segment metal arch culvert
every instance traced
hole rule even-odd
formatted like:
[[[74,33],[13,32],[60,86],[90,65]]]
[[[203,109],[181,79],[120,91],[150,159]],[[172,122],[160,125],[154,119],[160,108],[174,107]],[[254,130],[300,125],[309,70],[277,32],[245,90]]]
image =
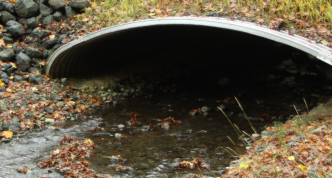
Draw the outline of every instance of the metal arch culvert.
[[[241,32],[261,37],[294,47],[309,54],[330,65],[332,65],[332,58],[330,48],[321,44],[313,42],[309,42],[308,39],[298,35],[290,35],[284,31],[278,31],[270,29],[264,26],[249,22],[237,20],[232,20],[224,18],[208,17],[168,17],[170,18],[156,19],[151,19],[132,22],[108,27],[92,33],[90,33],[80,38],[66,44],[57,49],[47,60],[46,74],[50,74],[51,78],[59,78],[66,77],[70,74],[84,70],[84,68],[93,67],[97,67],[92,64],[88,64],[84,61],[79,60],[83,57],[91,57],[95,59],[94,63],[99,60],[103,60],[103,56],[93,55],[88,52],[94,50],[98,46],[98,42],[106,37],[110,37],[115,35],[119,32],[129,30],[145,27],[161,26],[188,25],[192,26],[211,27]],[[108,42],[112,44],[112,41]]]

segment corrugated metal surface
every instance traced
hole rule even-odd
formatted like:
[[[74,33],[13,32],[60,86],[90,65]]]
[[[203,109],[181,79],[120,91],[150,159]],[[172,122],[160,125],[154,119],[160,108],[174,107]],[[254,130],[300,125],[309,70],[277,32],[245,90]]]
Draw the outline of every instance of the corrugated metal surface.
[[[329,64],[332,65],[331,49],[323,45],[312,42],[308,42],[308,39],[297,35],[290,35],[286,32],[272,30],[265,27],[253,23],[235,20],[230,20],[223,18],[217,18],[211,17],[207,18],[191,17],[170,17],[172,18],[156,19],[152,19],[139,21],[108,27],[80,38],[62,46],[48,58],[46,72],[53,78],[59,78],[71,76],[77,73],[88,71],[91,69],[102,70],[107,70],[107,66],[102,66],[99,64],[111,64],[111,61],[122,56],[130,56],[134,57],[137,53],[144,51],[144,47],[140,46],[139,42],[133,40],[133,43],[122,42],[112,40],[118,35],[125,31],[160,26],[166,27],[171,26],[191,26],[210,27],[231,30],[246,33],[265,38],[288,45],[308,53]],[[125,48],[130,48],[132,50],[122,50]],[[159,37],[150,37],[153,39]]]

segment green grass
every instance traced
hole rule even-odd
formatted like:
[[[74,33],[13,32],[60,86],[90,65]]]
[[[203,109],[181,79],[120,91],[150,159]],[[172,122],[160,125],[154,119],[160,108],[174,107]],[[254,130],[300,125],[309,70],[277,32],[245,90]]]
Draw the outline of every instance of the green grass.
[[[90,24],[87,31],[92,32],[108,26],[139,20],[150,18],[161,18],[173,16],[186,16],[190,15],[199,16],[215,15],[229,18],[255,22],[259,24],[263,24],[273,29],[282,29],[287,31],[291,34],[298,34],[306,37],[312,40],[321,40],[323,44],[332,46],[328,37],[332,36],[331,32],[332,12],[332,7],[330,2],[326,0],[238,0],[209,0],[205,1],[201,0],[106,0],[103,2],[100,0],[96,0],[90,3],[90,7],[85,9],[83,14],[74,16],[84,24]]]

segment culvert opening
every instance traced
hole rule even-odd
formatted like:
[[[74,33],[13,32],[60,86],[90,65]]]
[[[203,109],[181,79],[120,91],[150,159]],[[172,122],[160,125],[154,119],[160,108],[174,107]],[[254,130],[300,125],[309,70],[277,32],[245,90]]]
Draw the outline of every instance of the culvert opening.
[[[252,135],[253,131],[234,99],[234,95],[238,98],[254,126],[259,133],[265,126],[269,126],[274,121],[286,121],[290,115],[296,115],[293,105],[300,111],[307,111],[303,101],[305,97],[310,109],[329,98],[331,93],[329,87],[330,77],[328,65],[315,59],[311,59],[307,54],[285,45],[281,45],[270,40],[238,32],[207,27],[187,26],[156,26],[147,28],[134,29],[120,32],[110,37],[103,37],[101,41],[90,46],[86,46],[83,51],[89,51],[80,56],[80,63],[72,63],[68,77],[74,77],[76,82],[82,85],[90,86],[89,94],[99,95],[107,100],[112,99],[113,103],[100,109],[97,114],[104,118],[103,131],[89,131],[88,136],[99,146],[95,153],[96,157],[90,158],[93,169],[99,172],[107,173],[111,169],[116,169],[117,162],[113,155],[118,155],[129,160],[122,164],[129,169],[125,172],[114,173],[131,177],[137,177],[144,175],[157,177],[165,174],[169,177],[185,177],[197,172],[185,169],[174,171],[174,167],[181,161],[186,160],[190,161],[194,158],[202,158],[209,165],[211,170],[219,175],[233,158],[229,154],[222,151],[221,147],[229,147],[241,155],[246,149],[246,145],[240,140],[231,126],[222,114],[216,107],[224,107],[225,112],[230,119],[234,123],[242,130]],[[180,120],[182,124],[167,127],[157,120],[171,117]],[[120,82],[110,87],[99,88],[114,81]],[[134,117],[140,124],[127,124]],[[210,171],[203,170],[204,176],[214,176]],[[95,84],[99,87],[96,92],[90,92]],[[120,132],[126,139],[115,138]],[[205,105],[210,111],[200,113]],[[226,137],[228,136],[233,140],[235,145]],[[148,89],[151,85],[153,90]]]

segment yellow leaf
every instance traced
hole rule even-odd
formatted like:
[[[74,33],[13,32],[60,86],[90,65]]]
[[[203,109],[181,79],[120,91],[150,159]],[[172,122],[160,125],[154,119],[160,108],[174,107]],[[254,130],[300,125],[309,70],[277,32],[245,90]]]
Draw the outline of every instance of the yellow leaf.
[[[84,18],[83,21],[86,22],[89,20],[88,18]]]
[[[321,11],[324,11],[326,8],[327,7],[323,5],[320,7]]]
[[[295,157],[294,156],[290,156],[289,158],[288,156],[288,160],[292,160],[291,161],[295,160]]]
[[[14,78],[14,76],[9,77],[12,81]]]
[[[1,24],[0,26],[1,30],[3,27]],[[2,39],[1,39],[2,41],[4,40]]]
[[[7,44],[7,45],[8,48],[12,48],[12,45],[11,44]]]
[[[13,68],[17,68],[16,64],[12,62],[9,64],[11,64]]]
[[[5,84],[2,80],[1,78],[0,80],[0,86],[3,86],[1,87],[5,86]]]
[[[156,12],[156,13],[160,14],[158,13],[161,13],[161,10],[159,9],[157,9]]]
[[[1,131],[1,136],[3,136],[7,139],[12,138],[13,134],[13,132],[9,131],[3,131],[2,133]]]
[[[239,166],[239,169],[245,169],[249,167],[249,164],[247,164],[243,162],[241,162]]]
[[[301,165],[297,166],[304,172],[307,172],[308,171],[306,166]]]
[[[148,17],[155,16],[155,13],[150,13],[149,12]]]
[[[54,35],[50,35],[49,38],[52,39],[56,36]]]
[[[58,149],[56,150],[55,151],[54,149],[53,154],[57,154],[61,151]]]
[[[91,145],[95,143],[90,139],[86,139],[85,138],[84,143]]]
[[[7,88],[6,91],[10,93],[12,93],[12,90],[9,88]]]

